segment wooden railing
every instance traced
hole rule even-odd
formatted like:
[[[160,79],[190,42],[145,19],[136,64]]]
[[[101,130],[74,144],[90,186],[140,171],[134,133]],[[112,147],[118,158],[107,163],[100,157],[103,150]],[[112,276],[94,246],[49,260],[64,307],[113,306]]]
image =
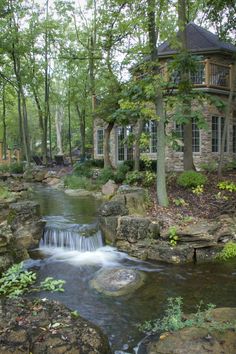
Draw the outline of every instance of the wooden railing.
[[[209,87],[226,90],[230,90],[233,84],[233,66],[231,65],[222,64],[206,59],[205,61],[199,62],[198,68],[195,72],[191,74],[191,78],[192,84],[196,87]],[[171,76],[170,82],[176,85],[180,82],[180,76],[178,72],[174,72]],[[164,71],[163,67],[161,71]],[[235,91],[235,86],[234,89]]]

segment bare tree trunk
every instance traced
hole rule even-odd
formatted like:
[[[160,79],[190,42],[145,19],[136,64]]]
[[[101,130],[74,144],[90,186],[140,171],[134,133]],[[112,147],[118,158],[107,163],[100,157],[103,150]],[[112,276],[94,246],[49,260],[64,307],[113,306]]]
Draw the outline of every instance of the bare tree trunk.
[[[156,98],[154,102],[156,114],[158,118],[157,127],[157,198],[160,205],[166,207],[168,206],[168,201],[166,185],[165,162],[165,123],[164,104],[162,90],[158,87],[156,91]],[[149,46],[151,55],[152,67],[153,74],[158,73],[158,69],[157,64],[158,60],[157,43],[157,32],[156,28],[155,9],[156,5],[155,0],[147,0],[148,7],[147,11],[148,19],[148,28]]]
[[[68,132],[69,148],[69,153],[71,165],[73,165],[72,153],[72,149],[71,134],[71,111],[70,94],[70,79],[69,77],[68,86],[68,106],[67,104],[68,110]]]
[[[63,155],[62,138],[62,121],[63,111],[62,113],[63,108],[57,105],[56,107],[55,118],[56,133],[57,141],[57,147],[58,151],[56,152],[60,155]]]
[[[235,61],[233,66],[231,67],[234,68],[233,73],[233,78],[231,82],[230,91],[229,95],[226,109],[224,127],[221,142],[220,156],[219,160],[218,169],[218,178],[219,180],[222,176],[222,170],[224,158],[225,149],[227,134],[229,128],[230,120],[230,114],[232,107],[233,98],[234,94],[234,89],[236,82],[236,61]]]
[[[139,119],[136,126],[137,126],[137,130],[135,134],[134,149],[133,155],[134,161],[134,169],[135,171],[139,171],[140,169],[140,138],[143,131],[144,124],[144,120],[143,119]]]
[[[192,140],[192,130],[191,107],[191,103],[189,99],[184,98],[182,104],[182,108],[183,116],[187,118],[188,122],[184,125],[183,129],[184,133],[184,153],[183,158],[184,170],[190,170],[195,169],[193,161]],[[187,22],[186,11],[186,0],[178,0],[178,21],[180,38],[181,46],[181,51],[187,54],[187,45],[186,26]],[[182,95],[187,97],[189,93],[190,75],[188,68],[180,73],[180,77],[181,91]]]
[[[3,129],[3,157],[6,158],[7,144],[7,133],[6,116],[6,101],[5,92],[5,83],[3,83],[2,100],[2,111]]]
[[[107,126],[104,131],[104,147],[103,145],[104,153],[104,167],[108,167],[112,168],[112,165],[110,157],[110,136],[111,130],[112,130],[114,126],[114,122],[109,122]]]
[[[81,147],[80,145],[81,151],[81,157],[83,161],[85,158],[85,124],[85,118],[86,112],[84,107],[81,111],[80,109],[78,104],[77,103],[76,108],[78,114],[79,120],[80,133],[81,141]]]
[[[48,26],[46,22],[45,39],[45,51],[44,60],[45,64],[44,81],[44,127],[43,148],[43,159],[45,164],[47,164],[48,159],[47,152],[47,145],[48,129],[48,125],[49,105],[49,75],[48,71],[49,67],[48,62],[48,49],[49,45]],[[49,2],[49,0],[46,0],[46,21],[48,20]]]

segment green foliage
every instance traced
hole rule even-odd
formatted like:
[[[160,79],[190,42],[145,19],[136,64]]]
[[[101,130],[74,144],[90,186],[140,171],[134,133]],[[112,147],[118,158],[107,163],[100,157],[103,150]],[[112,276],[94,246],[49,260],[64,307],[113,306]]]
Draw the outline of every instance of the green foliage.
[[[207,181],[207,177],[204,175],[198,172],[194,171],[184,171],[179,175],[177,179],[177,183],[178,185],[183,187],[188,188],[196,187],[200,185],[205,185]]]
[[[154,172],[150,171],[145,171],[147,172],[144,172],[142,185],[145,187],[149,187],[153,185],[156,181],[156,174]]]
[[[127,172],[130,171],[130,167],[127,165],[123,163],[119,165],[118,165],[117,169],[115,173],[114,178],[116,183],[120,183],[124,181],[126,177]]]
[[[203,185],[199,185],[194,188],[193,186],[192,190],[193,194],[199,195],[203,194],[204,189]]]
[[[226,243],[222,251],[216,255],[216,259],[221,261],[225,261],[232,258],[236,257],[236,243],[232,242],[227,242],[229,243]]]
[[[0,280],[0,294],[6,296],[10,298],[13,298],[18,296],[21,295],[28,290],[29,286],[33,284],[36,280],[36,274],[30,271],[27,271],[23,269],[22,263],[21,263],[14,265],[5,272],[3,274],[1,279]]]
[[[183,307],[183,302],[181,297],[176,298],[168,298],[167,301],[168,305],[163,318],[150,321],[146,321],[143,325],[139,326],[139,329],[144,332],[160,333],[170,331],[168,332],[172,332],[180,330],[184,328],[191,327],[206,328],[210,331],[216,329],[220,331],[223,331],[230,328],[236,328],[236,321],[228,322],[219,322],[212,319],[211,314],[212,309],[216,307],[212,304],[208,304],[204,310],[202,302],[197,307],[197,312],[190,315],[188,319],[184,315],[182,307]]]
[[[27,292],[44,290],[51,291],[58,291],[62,292],[65,281],[61,280],[55,280],[50,277],[41,282],[39,287],[34,289],[30,287],[36,282],[36,273],[32,272],[33,271],[28,271],[23,268],[23,262],[11,266],[7,271],[3,273],[0,279],[0,295],[5,296],[9,298],[14,298],[19,296]]]
[[[168,231],[169,237],[169,242],[171,246],[176,246],[177,244],[178,239],[179,241],[179,236],[177,234],[177,230],[175,226],[171,226]]]
[[[115,174],[111,167],[107,167],[103,169],[100,174],[98,180],[99,180],[101,184],[105,184],[109,180],[115,180]]]
[[[82,176],[85,177],[89,178],[92,177],[92,162],[90,161],[86,161],[82,163],[77,163],[74,165],[73,172],[74,175],[82,177]]]
[[[46,277],[45,280],[40,283],[40,286],[41,290],[51,291],[56,292],[64,292],[64,288],[63,287],[65,283],[65,281],[63,280],[55,280],[55,279],[51,277]]]
[[[9,165],[9,172],[16,174],[22,174],[24,171],[24,167],[23,163],[13,163]]]
[[[142,183],[143,179],[143,173],[139,171],[131,171],[126,174],[125,184],[126,183],[132,185],[137,185]]]
[[[201,163],[200,165],[200,169],[206,172],[215,172],[217,169],[217,162],[215,161],[211,161],[208,163]]]
[[[182,198],[175,198],[177,199],[173,199],[173,203],[177,206],[186,206],[189,204]]]
[[[10,193],[7,188],[4,184],[0,183],[0,198],[5,199],[7,199],[10,195]]]
[[[232,192],[236,192],[236,184],[232,182],[228,181],[222,181],[217,184],[217,185],[219,189],[228,191],[232,193]]]
[[[85,189],[90,191],[97,190],[99,185],[97,182],[90,180],[92,179],[87,178],[84,176],[71,175],[67,175],[64,179],[64,185],[66,188],[73,189]]]

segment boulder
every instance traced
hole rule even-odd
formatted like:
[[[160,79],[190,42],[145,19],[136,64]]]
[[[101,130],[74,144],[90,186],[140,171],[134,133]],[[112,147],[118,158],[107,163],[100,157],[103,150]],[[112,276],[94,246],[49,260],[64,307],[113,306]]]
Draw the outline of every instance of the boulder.
[[[126,240],[131,243],[135,243],[139,240],[148,239],[154,239],[158,238],[159,234],[159,227],[157,223],[153,222],[148,218],[141,217],[135,216],[123,216],[118,219],[117,236],[117,240]]]
[[[90,286],[94,288],[98,291],[103,293],[109,296],[117,296],[126,295],[132,292],[142,286],[144,282],[144,273],[138,271],[133,269],[123,268],[117,268],[115,269],[103,269],[98,272],[95,278],[90,281]]]
[[[25,201],[21,202],[15,203],[10,204],[9,208],[9,212],[7,220],[16,239],[16,243],[21,247],[27,250],[37,247],[41,238],[43,234],[44,227],[46,222],[41,219],[40,214],[40,209],[39,204],[32,201]]]
[[[111,196],[115,194],[118,188],[118,186],[113,180],[109,180],[107,183],[102,186],[102,193],[107,196]]]
[[[147,192],[145,189],[137,187],[132,187],[124,185],[122,185],[118,190],[117,194],[112,198],[112,201],[117,201],[123,203],[128,208],[129,214],[130,215],[138,215],[142,216],[146,215],[147,207]]]
[[[99,209],[99,215],[103,217],[112,216],[128,215],[128,210],[126,206],[121,202],[117,201],[109,201],[111,202],[107,202],[103,203]]]
[[[34,300],[18,299],[14,300],[6,300],[2,301],[0,310],[0,353],[11,353],[15,354],[22,353],[47,354],[81,354],[85,353],[102,354],[110,354],[111,352],[107,338],[98,327],[92,324],[56,301],[42,300],[38,299]]]
[[[194,327],[186,328],[180,330],[172,333],[167,332],[163,334],[158,338],[150,338],[150,341],[147,345],[146,352],[148,354],[206,354],[210,353],[219,354],[225,353],[226,354],[234,354],[236,351],[236,333],[232,327],[232,329],[222,330],[212,329],[210,326],[210,319],[209,324],[206,328],[198,328]],[[211,320],[218,321],[218,327],[220,327],[220,322],[224,326],[227,322],[231,321],[231,322],[235,321],[236,315],[236,308],[221,308],[212,310],[211,315]]]

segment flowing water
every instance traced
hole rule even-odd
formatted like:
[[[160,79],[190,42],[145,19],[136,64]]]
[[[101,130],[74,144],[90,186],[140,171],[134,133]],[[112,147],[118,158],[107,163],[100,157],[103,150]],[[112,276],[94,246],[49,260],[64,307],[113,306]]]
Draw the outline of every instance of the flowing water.
[[[194,311],[201,300],[206,304],[211,303],[221,306],[236,306],[236,261],[225,264],[211,264],[169,265],[161,263],[157,264],[139,261],[109,246],[103,246],[101,233],[96,227],[96,210],[99,204],[94,198],[82,198],[67,196],[64,192],[42,187],[38,187],[35,192],[34,199],[40,203],[42,213],[47,221],[44,236],[41,241],[40,248],[41,257],[28,262],[28,266],[34,268],[38,273],[39,281],[49,276],[66,281],[64,293],[41,293],[40,296],[59,300],[72,309],[78,311],[82,316],[101,327],[109,338],[114,353],[133,353],[136,346],[143,336],[137,328],[137,324],[142,323],[146,320],[153,319],[161,316],[166,307],[166,298],[181,296],[184,302],[184,308],[186,312]],[[115,298],[103,295],[90,288],[89,282],[94,276],[96,272],[102,268],[115,268],[121,266],[146,272],[145,284],[133,293],[128,295]]]

